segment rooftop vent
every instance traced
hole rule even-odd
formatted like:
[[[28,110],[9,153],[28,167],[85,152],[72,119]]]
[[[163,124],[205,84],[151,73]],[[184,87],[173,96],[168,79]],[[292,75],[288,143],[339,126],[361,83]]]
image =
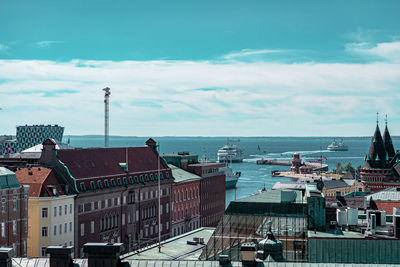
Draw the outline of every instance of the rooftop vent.
[[[33,173],[34,172],[30,171],[29,170],[28,175],[33,175]]]

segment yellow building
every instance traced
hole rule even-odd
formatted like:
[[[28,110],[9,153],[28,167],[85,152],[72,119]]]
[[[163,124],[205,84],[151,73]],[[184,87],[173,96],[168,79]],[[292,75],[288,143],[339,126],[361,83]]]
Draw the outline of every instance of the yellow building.
[[[67,195],[58,182],[52,169],[40,167],[34,167],[30,168],[21,168],[16,171],[17,178],[21,184],[30,185],[28,204],[28,226],[27,257],[42,257],[46,256],[45,251],[46,247],[52,245],[63,245],[74,246],[74,199],[75,195]]]
[[[324,187],[323,185],[322,193],[326,196],[336,196],[338,191],[339,192],[341,196],[345,195],[352,192],[358,192],[360,187],[361,187],[360,183],[355,179],[334,179],[330,180],[325,180],[323,181]]]

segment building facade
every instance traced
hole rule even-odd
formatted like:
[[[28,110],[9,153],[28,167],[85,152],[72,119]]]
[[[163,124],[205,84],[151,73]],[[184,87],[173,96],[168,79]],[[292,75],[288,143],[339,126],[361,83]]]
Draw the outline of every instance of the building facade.
[[[28,197],[29,187],[23,186],[18,182],[14,172],[0,166],[0,187],[1,201],[0,224],[0,247],[12,247],[17,257],[26,256],[27,246],[27,242],[28,220],[27,216],[28,206]]]
[[[28,234],[27,257],[46,257],[45,251],[47,246],[72,246],[74,242],[74,234],[75,230],[74,221],[74,194],[66,194],[58,181],[55,173],[52,169],[41,167],[31,167],[27,168],[20,168],[16,170],[16,176],[19,182],[24,185],[29,186],[28,215]]]
[[[159,158],[156,149],[156,142],[150,138],[143,147],[113,148],[63,149],[56,151],[54,140],[48,139],[43,144],[43,150],[41,158],[42,164],[54,167],[60,182],[67,192],[71,191],[77,194],[75,201],[75,250],[78,257],[83,257],[83,244],[90,242],[122,242],[126,252],[157,242],[159,229],[163,240],[170,237],[171,225],[170,207],[171,197],[171,187],[173,180],[171,171],[163,160]],[[160,177],[160,193],[161,206],[158,205],[158,177]],[[158,210],[160,210],[160,228],[158,217]]]
[[[395,152],[391,137],[389,133],[387,125],[386,125],[383,137],[383,139],[378,125],[377,124],[374,135],[372,139],[368,153],[365,158],[365,164],[360,170],[360,176],[362,183],[362,187],[363,191],[377,192],[390,187],[400,187],[400,171],[399,152]]]
[[[174,183],[172,186],[171,204],[172,210],[172,226],[171,235],[176,236],[200,227],[200,183],[201,177],[195,174],[186,171],[171,164],[169,164],[174,179]]]
[[[218,223],[223,215],[225,210],[225,171],[224,173],[225,163],[220,163],[205,162],[203,163],[188,164],[188,170],[202,177],[200,181],[200,227],[216,227]]]

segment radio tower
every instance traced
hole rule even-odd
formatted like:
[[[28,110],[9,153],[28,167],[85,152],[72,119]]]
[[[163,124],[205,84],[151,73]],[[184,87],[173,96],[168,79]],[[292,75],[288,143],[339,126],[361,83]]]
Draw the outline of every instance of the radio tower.
[[[105,147],[107,148],[109,144],[109,99],[111,92],[110,93],[110,88],[107,87],[101,90],[105,91],[104,99],[105,107]]]

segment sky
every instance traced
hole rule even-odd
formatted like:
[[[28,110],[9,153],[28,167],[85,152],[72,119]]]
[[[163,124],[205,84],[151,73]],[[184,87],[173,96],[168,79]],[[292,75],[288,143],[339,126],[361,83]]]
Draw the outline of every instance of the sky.
[[[0,134],[15,134],[15,126],[29,124],[58,124],[64,126],[66,135],[104,134],[104,87],[111,87],[110,108],[110,134],[128,136],[371,136],[374,131],[378,111],[381,129],[384,127],[384,116],[388,114],[388,124],[392,135],[400,135],[400,1],[369,0],[335,1],[261,1],[213,0],[191,1],[187,0],[153,1],[114,0],[54,1],[0,0]]]

